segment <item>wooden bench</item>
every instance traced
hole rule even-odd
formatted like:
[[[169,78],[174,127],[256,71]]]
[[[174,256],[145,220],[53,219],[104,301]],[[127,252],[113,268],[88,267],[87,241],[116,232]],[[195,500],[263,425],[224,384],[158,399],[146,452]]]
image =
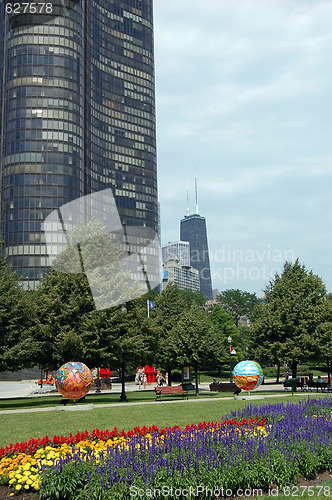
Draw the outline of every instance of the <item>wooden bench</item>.
[[[162,395],[171,395],[173,394],[178,395],[176,394],[182,395],[183,399],[186,394],[188,400],[188,392],[183,389],[182,385],[178,385],[176,386],[159,386],[155,387],[156,395],[156,399],[160,399],[161,400]]]
[[[319,382],[311,380],[310,381],[308,377],[299,377],[296,382],[295,387],[299,388],[303,391],[307,390],[310,391],[316,389],[317,393],[320,390],[329,392],[328,382],[327,381],[327,377],[323,377],[323,382]],[[292,383],[290,379],[283,382],[284,388],[285,391],[290,388],[292,387]]]
[[[237,387],[235,383],[231,382],[214,382],[210,384],[210,391],[217,392],[241,392],[241,389]]]
[[[302,390],[305,390],[305,383],[304,381],[297,378],[293,379],[291,378],[283,382],[284,390],[287,391],[288,389],[292,389],[293,383],[294,385],[294,390],[298,390],[296,389],[299,388]]]
[[[319,390],[319,389],[322,391],[327,389],[328,387],[328,383],[326,382],[309,381],[307,382],[308,390],[316,389],[316,392],[320,391]]]

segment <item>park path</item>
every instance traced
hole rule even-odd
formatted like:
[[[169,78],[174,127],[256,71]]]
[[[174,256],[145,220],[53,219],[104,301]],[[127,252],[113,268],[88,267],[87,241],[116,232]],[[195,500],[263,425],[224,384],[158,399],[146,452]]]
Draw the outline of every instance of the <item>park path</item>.
[[[94,409],[105,408],[129,406],[151,405],[160,404],[158,405],[173,404],[187,404],[199,402],[206,402],[217,401],[234,400],[234,395],[229,397],[217,398],[207,398],[201,397],[188,399],[170,400],[165,399],[161,401],[131,402],[133,403],[128,402],[124,403],[123,402],[115,403],[101,404],[97,404],[93,405]],[[11,414],[41,412],[62,411],[66,411],[65,407],[61,407],[61,410],[57,410],[56,405],[51,407],[37,408],[22,409],[0,410],[0,415]],[[282,397],[288,396],[291,394],[289,392],[275,393],[267,394],[266,393],[265,398]],[[304,395],[302,391],[301,393],[295,393],[293,397]],[[311,396],[315,396],[316,393],[307,393]],[[86,411],[81,409],[78,407],[77,411]]]

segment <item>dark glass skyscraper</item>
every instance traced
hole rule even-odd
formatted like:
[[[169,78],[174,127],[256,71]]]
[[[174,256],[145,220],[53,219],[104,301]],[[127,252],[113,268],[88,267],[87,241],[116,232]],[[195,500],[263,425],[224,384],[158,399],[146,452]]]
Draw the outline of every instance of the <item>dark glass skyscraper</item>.
[[[198,214],[192,214],[184,217],[180,222],[180,241],[188,241],[190,245],[190,265],[199,271],[200,281],[200,289],[206,298],[212,300],[212,290],[210,266],[208,246],[206,223],[206,219]]]
[[[13,267],[21,273],[24,283],[32,286],[47,270],[49,265],[42,225],[49,213],[72,200],[107,188],[112,188],[122,223],[128,226],[146,226],[158,231],[158,215],[155,128],[155,111],[152,0],[52,0],[41,10],[37,2],[25,9],[12,9],[15,4],[3,1],[0,16],[1,98],[0,121],[1,214],[3,247]],[[54,246],[60,237],[54,232]]]

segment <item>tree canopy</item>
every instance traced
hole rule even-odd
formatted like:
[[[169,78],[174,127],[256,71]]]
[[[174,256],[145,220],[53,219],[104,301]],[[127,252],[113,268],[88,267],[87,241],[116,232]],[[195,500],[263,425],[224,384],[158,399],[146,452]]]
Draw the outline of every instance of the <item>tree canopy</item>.
[[[2,257],[0,260],[0,371],[8,370],[13,371],[32,366],[31,355],[34,349],[34,344],[31,340],[30,333],[31,324],[34,314],[34,306],[32,298],[29,293],[23,290],[20,283],[20,277],[16,274],[11,272],[9,265],[6,258]]]
[[[251,293],[237,289],[230,289],[220,293],[218,299],[223,307],[227,312],[231,314],[234,319],[235,325],[238,326],[241,316],[250,317],[255,306],[259,303],[259,299],[257,297],[255,293]]]
[[[172,353],[171,358],[177,366],[181,367],[188,364],[194,367],[196,388],[196,395],[198,395],[198,369],[205,365],[209,365],[214,364],[217,351],[218,338],[215,329],[209,320],[205,311],[193,304],[189,311],[183,312],[177,323],[171,330],[169,338],[169,343]]]
[[[325,323],[328,318],[330,311],[326,289],[320,277],[309,271],[297,259],[295,263],[285,262],[282,274],[276,274],[265,289],[264,303],[257,307],[253,316],[250,333],[251,341],[251,350],[255,357],[262,362],[269,362],[275,364],[287,363],[295,377],[298,363],[316,359],[322,335],[321,325]]]

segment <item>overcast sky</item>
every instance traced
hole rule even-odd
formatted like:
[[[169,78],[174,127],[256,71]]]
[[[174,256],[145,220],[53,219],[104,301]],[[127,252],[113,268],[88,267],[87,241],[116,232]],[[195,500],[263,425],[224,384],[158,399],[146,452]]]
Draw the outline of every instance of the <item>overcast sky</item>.
[[[331,236],[332,190],[332,0],[177,0],[154,0],[158,166],[162,243],[179,239],[179,220],[186,214],[186,186],[189,185],[190,214],[194,212],[194,172],[197,168],[199,213],[207,219],[213,288],[221,289],[238,288],[262,295],[262,290],[274,274],[281,271],[285,260],[299,259],[308,269],[321,276],[328,289],[332,292],[332,240]]]

